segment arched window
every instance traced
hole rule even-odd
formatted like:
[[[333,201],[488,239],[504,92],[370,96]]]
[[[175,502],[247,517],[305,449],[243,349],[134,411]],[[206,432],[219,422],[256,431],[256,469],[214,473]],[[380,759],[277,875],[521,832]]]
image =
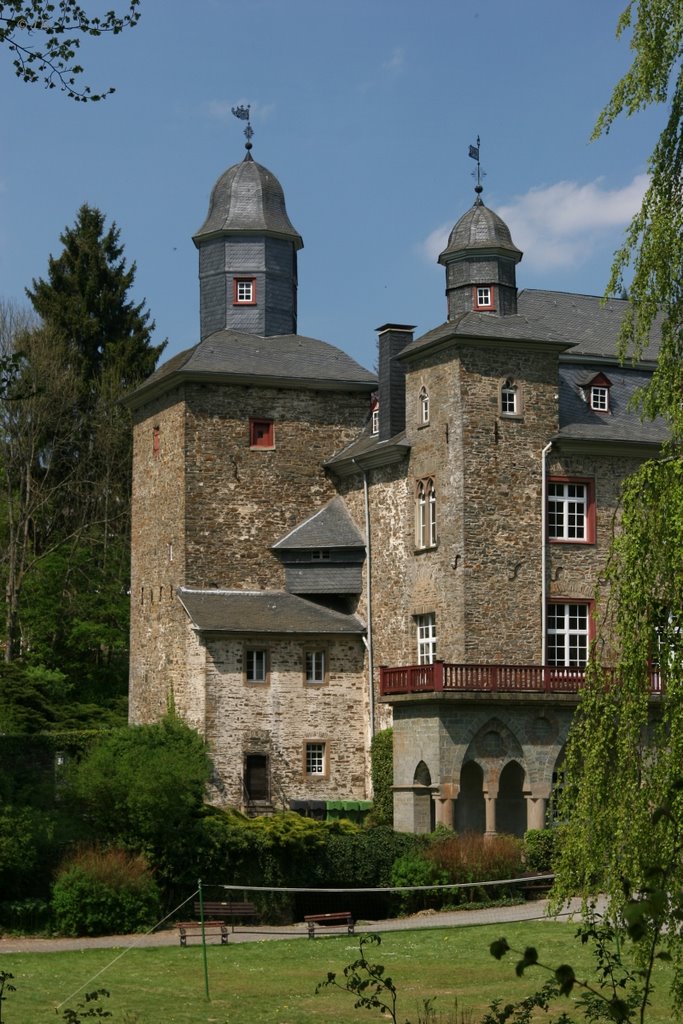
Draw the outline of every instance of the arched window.
[[[424,384],[419,391],[419,424],[424,425],[428,424],[430,419],[430,411],[429,394]]]
[[[518,388],[511,379],[507,379],[501,386],[500,395],[500,409],[501,415],[518,415],[520,410],[519,407],[519,401]]]
[[[417,481],[416,500],[417,504],[416,515],[416,546],[420,549],[432,547],[436,544],[437,537],[436,522],[436,496],[434,482],[432,478]]]

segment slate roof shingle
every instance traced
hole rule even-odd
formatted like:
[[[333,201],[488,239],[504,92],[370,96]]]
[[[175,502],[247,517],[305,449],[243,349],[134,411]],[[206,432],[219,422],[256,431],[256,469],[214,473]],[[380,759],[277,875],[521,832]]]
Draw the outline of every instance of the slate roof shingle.
[[[263,633],[301,634],[360,635],[365,633],[365,626],[357,616],[339,612],[283,591],[245,591],[178,588],[177,594],[197,630],[202,632],[258,634]]]

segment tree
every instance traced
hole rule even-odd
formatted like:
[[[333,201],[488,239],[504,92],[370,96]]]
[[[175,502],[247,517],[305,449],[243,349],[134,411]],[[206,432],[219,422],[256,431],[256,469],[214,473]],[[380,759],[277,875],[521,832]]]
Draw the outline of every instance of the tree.
[[[88,85],[79,86],[84,70],[76,60],[82,38],[98,37],[104,34],[118,35],[125,29],[134,27],[140,19],[140,0],[126,0],[125,13],[119,14],[114,10],[109,10],[101,17],[89,15],[77,0],[4,0],[0,5],[0,44],[5,44],[12,55],[16,75],[23,81],[29,83],[41,82],[49,89],[58,88],[76,101],[98,101],[115,91],[112,87],[101,93],[93,93]]]
[[[608,293],[619,291],[632,268],[629,311],[622,332],[622,355],[640,356],[654,331],[662,333],[659,359],[652,380],[639,398],[645,417],[663,416],[670,428],[670,438],[660,459],[647,462],[625,483],[621,521],[608,569],[609,596],[602,599],[605,619],[613,624],[618,640],[617,684],[611,685],[596,665],[590,665],[586,689],[573,724],[565,765],[565,789],[560,805],[569,822],[558,869],[557,895],[561,897],[579,887],[585,892],[606,889],[615,908],[623,907],[630,888],[648,892],[652,863],[676,863],[668,884],[672,893],[683,885],[683,865],[674,853],[683,822],[683,793],[679,785],[683,761],[683,408],[683,16],[682,0],[632,0],[619,20],[618,35],[630,31],[634,60],[596,124],[595,135],[607,133],[616,117],[631,114],[653,103],[669,103],[668,119],[649,160],[650,182],[641,208],[632,221],[623,247],[616,253]],[[678,1006],[683,1005],[683,961],[675,900],[664,907],[664,939],[676,964],[674,993]],[[653,712],[650,690],[652,667],[658,665],[664,691]],[[651,819],[654,806],[665,810],[655,837]]]

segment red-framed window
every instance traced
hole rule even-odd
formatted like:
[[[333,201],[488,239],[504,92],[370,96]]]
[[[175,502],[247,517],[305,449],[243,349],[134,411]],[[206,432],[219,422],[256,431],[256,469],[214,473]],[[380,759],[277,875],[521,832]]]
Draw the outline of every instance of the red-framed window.
[[[495,311],[495,290],[493,285],[475,285],[473,288],[473,309],[484,311]]]
[[[255,278],[239,277],[233,278],[233,305],[252,305],[256,304],[256,282]]]
[[[596,518],[594,481],[590,479],[554,477],[550,478],[547,487],[546,529],[549,543],[576,543],[591,544],[596,542]]]
[[[160,428],[157,424],[153,428],[153,438],[152,453],[154,458],[158,458],[160,454]]]
[[[592,601],[580,601],[569,599],[553,599],[547,606],[546,645],[546,662],[548,666],[584,668],[587,662],[591,643],[594,637],[594,630]]]
[[[274,424],[273,420],[265,419],[250,419],[249,423],[250,439],[250,447],[257,449],[273,449],[275,446],[274,433]]]

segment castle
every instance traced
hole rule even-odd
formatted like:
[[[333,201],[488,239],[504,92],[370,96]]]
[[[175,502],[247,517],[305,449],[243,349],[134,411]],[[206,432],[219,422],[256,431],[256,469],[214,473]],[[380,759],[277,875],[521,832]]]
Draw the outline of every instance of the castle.
[[[395,828],[427,832],[437,823],[491,834],[543,827],[595,625],[594,599],[612,537],[622,481],[644,459],[656,455],[665,435],[662,423],[642,423],[628,403],[652,372],[656,342],[636,365],[621,366],[615,353],[625,302],[551,291],[516,289],[516,268],[522,256],[504,222],[483,203],[478,185],[474,204],[457,222],[439,259],[446,272],[447,320],[417,339],[410,325],[387,323],[378,329],[379,379],[330,343],[297,335],[297,256],[304,243],[290,221],[279,181],[252,157],[250,140],[244,160],[226,170],[214,186],[206,219],[194,238],[199,254],[200,342],[164,363],[128,400],[134,416],[130,713],[132,723],[154,721],[172,704],[206,739],[212,752],[211,801],[257,814],[288,807],[313,815],[368,806],[370,740],[377,731],[393,723]]]

